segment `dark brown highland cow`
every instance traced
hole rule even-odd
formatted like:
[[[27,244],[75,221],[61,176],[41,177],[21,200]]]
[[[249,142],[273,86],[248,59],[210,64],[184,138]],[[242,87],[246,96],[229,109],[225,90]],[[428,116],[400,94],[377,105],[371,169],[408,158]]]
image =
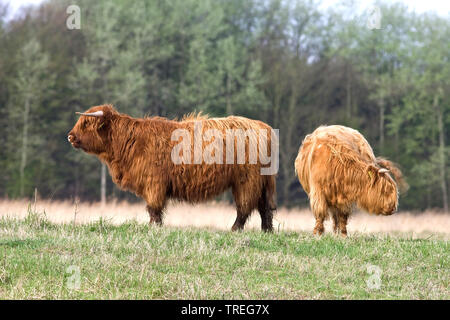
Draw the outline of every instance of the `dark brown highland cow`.
[[[371,147],[364,137],[356,130],[342,126],[335,125],[318,127],[313,133],[306,136],[300,148],[299,153],[295,161],[295,169],[299,179],[310,200],[310,205],[316,219],[316,225],[313,233],[321,235],[324,231],[323,221],[327,218],[330,210],[334,224],[334,233],[340,231],[343,236],[347,234],[347,221],[355,204],[360,208],[372,213],[386,215],[391,215],[397,210],[398,202],[398,194],[397,181],[402,190],[406,190],[407,186],[402,177],[400,170],[391,162],[385,159],[375,157]]]
[[[271,140],[275,141],[271,134],[271,127],[262,122],[234,116],[223,118],[210,118],[203,116],[194,116],[177,121],[159,117],[135,118],[119,113],[110,104],[91,108],[83,114],[68,135],[68,139],[72,146],[94,155],[107,165],[113,180],[120,188],[131,191],[146,201],[151,223],[162,224],[162,214],[168,199],[184,200],[193,204],[210,199],[231,188],[237,208],[237,218],[231,230],[242,229],[248,217],[254,209],[258,209],[262,220],[262,230],[271,231],[273,211],[276,207],[275,196],[275,174],[262,175],[261,170],[270,166],[267,162],[249,160],[250,141],[259,148],[262,143],[266,144],[267,155],[271,157]],[[200,151],[211,153],[211,159],[220,155],[217,148],[211,152],[210,146],[212,142],[220,142],[219,147],[223,146],[223,162],[205,162],[204,158],[199,159],[194,146],[198,125],[202,128],[200,134],[213,131],[222,133],[224,138],[218,141],[215,135],[200,143]],[[248,136],[234,136],[232,141],[233,159],[225,159],[226,132],[238,128]],[[180,149],[180,141],[191,137],[190,153]],[[266,136],[256,133],[261,129],[268,130]],[[185,162],[179,163],[181,150]],[[236,148],[239,141],[244,150]],[[183,131],[188,133],[189,137],[183,136]],[[245,150],[244,158],[239,159],[242,155]],[[174,134],[181,130],[181,135]]]

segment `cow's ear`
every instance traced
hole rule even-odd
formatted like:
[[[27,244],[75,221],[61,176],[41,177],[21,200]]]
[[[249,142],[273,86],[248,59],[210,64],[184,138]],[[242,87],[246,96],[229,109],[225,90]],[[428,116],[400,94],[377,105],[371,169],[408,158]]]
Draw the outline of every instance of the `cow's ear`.
[[[101,120],[104,122],[108,122],[112,120],[113,116],[113,115],[112,111],[108,109],[104,109],[103,112],[103,117],[102,115]]]
[[[100,117],[99,118],[97,129],[98,132],[103,132],[107,131],[110,127],[111,122],[114,116],[113,112],[110,111],[112,110],[104,109],[106,110],[101,110],[103,111],[103,115]]]
[[[371,180],[375,181],[378,176],[379,173],[378,172],[379,169],[373,165],[369,165],[367,168],[367,174]]]

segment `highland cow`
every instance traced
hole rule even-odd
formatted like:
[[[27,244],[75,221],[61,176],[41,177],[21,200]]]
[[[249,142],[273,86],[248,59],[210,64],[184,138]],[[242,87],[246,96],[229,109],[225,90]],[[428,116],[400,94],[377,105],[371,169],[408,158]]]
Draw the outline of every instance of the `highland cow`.
[[[254,209],[258,210],[262,220],[261,224],[263,231],[272,231],[272,222],[273,212],[276,208],[275,191],[275,173],[262,175],[262,171],[271,165],[261,159],[252,159],[253,146],[265,151],[272,156],[275,141],[272,128],[263,122],[235,116],[224,118],[210,118],[206,116],[196,115],[177,121],[159,117],[135,118],[119,113],[110,105],[95,106],[83,113],[74,127],[68,134],[68,139],[73,147],[94,155],[107,165],[113,182],[122,189],[131,191],[146,201],[151,223],[162,224],[162,214],[169,199],[181,200],[196,203],[208,200],[231,188],[237,211],[237,216],[232,231],[243,229],[245,222]],[[230,138],[224,134],[234,130],[245,133]],[[206,141],[202,140],[199,146],[193,143],[199,137],[206,136]],[[268,135],[257,134],[261,131],[267,131]],[[226,156],[221,153],[226,146]],[[232,155],[231,162],[229,158],[230,150]],[[242,152],[247,152],[243,157]]]
[[[312,134],[307,135],[303,141],[295,162],[295,169],[300,182],[310,199],[310,205],[316,220],[314,234],[321,235],[324,231],[323,223],[330,213],[333,220],[335,233],[340,232],[343,236],[347,236],[347,221],[355,205],[368,212],[380,215],[390,215],[396,212],[398,204],[398,182],[400,189],[405,190],[407,185],[402,176],[401,172],[394,163],[385,159],[375,157],[371,147],[364,137],[356,130],[344,126],[335,125],[318,127]]]

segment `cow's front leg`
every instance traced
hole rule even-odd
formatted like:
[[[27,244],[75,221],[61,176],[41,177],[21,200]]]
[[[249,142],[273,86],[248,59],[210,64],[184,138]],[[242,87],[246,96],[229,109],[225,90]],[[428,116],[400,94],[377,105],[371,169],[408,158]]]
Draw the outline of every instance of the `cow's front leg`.
[[[349,213],[347,212],[341,212],[339,218],[339,226],[340,232],[343,237],[347,237],[347,223],[349,215]]]
[[[146,207],[150,217],[150,225],[155,224],[159,226],[162,226],[162,214],[163,210],[158,208],[155,208],[150,205],[146,205],[148,206]]]
[[[143,196],[147,203],[147,207],[146,207],[150,217],[150,225],[155,224],[161,226],[163,223],[163,212],[165,207],[166,201],[166,195],[165,188],[158,187],[148,187],[145,191]],[[162,184],[155,184],[152,186],[159,186]]]
[[[339,211],[336,209],[332,209],[331,211],[332,215],[333,225],[333,229],[334,233],[338,234],[339,232]]]

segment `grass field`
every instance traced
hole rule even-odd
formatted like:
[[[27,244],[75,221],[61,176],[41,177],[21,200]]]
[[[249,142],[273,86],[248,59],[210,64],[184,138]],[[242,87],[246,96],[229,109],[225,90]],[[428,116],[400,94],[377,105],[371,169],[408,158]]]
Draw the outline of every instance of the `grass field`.
[[[389,231],[371,233],[366,230],[354,230],[365,226],[359,219],[379,218],[366,215],[356,216],[350,224],[350,237],[344,239],[329,233],[319,238],[312,235],[312,225],[304,226],[308,231],[289,229],[283,217],[296,214],[280,212],[277,216],[279,227],[273,234],[262,233],[256,227],[257,219],[244,232],[234,233],[208,224],[208,217],[217,212],[205,212],[207,206],[199,207],[205,218],[205,226],[199,229],[193,218],[183,227],[176,223],[174,206],[167,215],[165,227],[150,227],[140,220],[149,221],[144,212],[135,215],[122,208],[132,216],[119,222],[101,215],[90,222],[86,207],[96,212],[100,206],[78,205],[76,214],[67,209],[67,214],[59,213],[47,203],[23,209],[19,204],[5,201],[0,203],[0,299],[239,299],[449,299],[450,269],[448,237],[448,230],[423,226],[416,220],[418,232]],[[446,226],[448,216],[434,214],[435,222]],[[226,205],[211,205],[211,211],[225,211]],[[406,218],[414,229],[413,219],[424,219],[410,213]],[[384,218],[385,225],[396,215]],[[190,214],[185,207],[181,207],[185,215]],[[432,214],[428,213],[427,220],[432,219]],[[7,210],[16,210],[16,215]]]

